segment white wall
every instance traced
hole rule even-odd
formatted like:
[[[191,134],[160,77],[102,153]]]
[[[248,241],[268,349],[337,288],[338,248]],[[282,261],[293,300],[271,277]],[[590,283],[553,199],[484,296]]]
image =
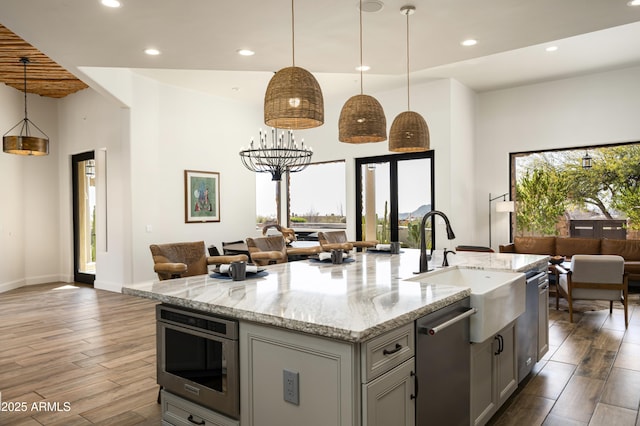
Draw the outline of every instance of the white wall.
[[[59,280],[59,246],[58,220],[59,216],[57,160],[59,147],[57,125],[57,115],[55,100],[28,94],[28,109],[29,119],[50,137],[50,155],[41,157],[29,157],[0,153],[0,201],[0,292],[26,285]],[[3,134],[24,117],[24,96],[22,92],[4,85],[0,85],[0,124]],[[20,131],[20,126],[9,133],[13,135]],[[39,135],[32,128],[32,135]]]
[[[94,150],[96,158],[96,189],[98,197],[96,216],[97,227],[96,238],[96,288],[119,289],[125,277],[125,269],[123,263],[128,251],[124,241],[126,212],[130,210],[128,203],[129,185],[127,179],[126,153],[124,144],[127,127],[129,111],[114,101],[98,94],[93,90],[87,89],[68,96],[59,101],[61,146],[59,159],[60,239],[61,272],[64,281],[73,281],[73,239],[71,159],[72,155]]]
[[[640,66],[621,70],[594,74],[568,79],[478,94],[476,121],[476,157],[477,167],[475,175],[476,209],[476,227],[481,237],[488,239],[488,192],[498,194],[509,191],[509,153],[556,148],[565,148],[640,140],[640,121],[637,116],[640,109]],[[493,247],[508,242],[508,214],[495,213],[493,217]]]

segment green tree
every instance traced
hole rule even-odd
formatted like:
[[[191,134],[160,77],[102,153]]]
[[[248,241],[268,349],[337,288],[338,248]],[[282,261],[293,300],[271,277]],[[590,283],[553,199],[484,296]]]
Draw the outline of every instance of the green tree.
[[[571,201],[580,206],[595,206],[607,219],[613,219],[614,209],[629,218],[630,227],[640,230],[640,145],[634,144],[594,149],[590,154],[593,158],[591,169],[583,169],[579,158],[575,158],[575,152],[573,156],[573,161],[567,161],[565,177],[570,183],[567,194]]]
[[[551,167],[539,168],[526,172],[516,185],[516,197],[517,201],[516,218],[517,229],[521,234],[528,233],[535,235],[557,235],[556,224],[558,219],[565,211],[568,203],[566,195],[567,189],[567,182],[562,173]]]

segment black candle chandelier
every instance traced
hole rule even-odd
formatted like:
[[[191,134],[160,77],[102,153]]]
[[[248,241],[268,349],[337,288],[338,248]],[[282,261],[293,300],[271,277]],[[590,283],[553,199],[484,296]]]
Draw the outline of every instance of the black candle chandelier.
[[[292,130],[282,131],[278,136],[278,130],[274,128],[271,131],[271,142],[267,141],[269,132],[263,132],[261,128],[257,145],[252,137],[249,149],[243,149],[239,152],[243,164],[249,170],[260,173],[271,173],[273,181],[281,181],[283,173],[301,171],[309,165],[312,155],[312,149],[304,145],[303,139],[299,147],[297,143]]]

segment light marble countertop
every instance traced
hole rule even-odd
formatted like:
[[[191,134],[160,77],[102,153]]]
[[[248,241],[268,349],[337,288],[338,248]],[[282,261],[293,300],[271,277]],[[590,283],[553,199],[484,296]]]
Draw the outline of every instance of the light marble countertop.
[[[144,282],[123,286],[123,293],[157,300],[166,303],[247,321],[255,322],[351,342],[361,342],[411,322],[420,317],[469,296],[470,289],[429,283],[429,273],[415,275],[419,264],[419,250],[403,249],[400,255],[384,253],[355,253],[352,260],[339,265],[311,260],[306,260],[267,266],[265,271],[255,276],[249,275],[246,281],[233,281],[216,273],[172,280]],[[522,272],[535,268],[546,268],[548,257],[532,255],[461,252],[449,257],[449,265],[481,269],[508,270]],[[442,264],[442,254],[440,250],[429,264],[431,268]]]

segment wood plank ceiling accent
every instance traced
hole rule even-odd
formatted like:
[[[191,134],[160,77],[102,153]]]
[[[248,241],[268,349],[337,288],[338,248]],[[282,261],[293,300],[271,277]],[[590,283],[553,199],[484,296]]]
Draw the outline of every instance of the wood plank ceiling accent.
[[[53,98],[61,98],[88,87],[85,83],[63,68],[37,49],[0,24],[0,82],[23,92],[24,88],[24,67],[20,60],[24,56],[31,62],[27,65],[27,92]]]

